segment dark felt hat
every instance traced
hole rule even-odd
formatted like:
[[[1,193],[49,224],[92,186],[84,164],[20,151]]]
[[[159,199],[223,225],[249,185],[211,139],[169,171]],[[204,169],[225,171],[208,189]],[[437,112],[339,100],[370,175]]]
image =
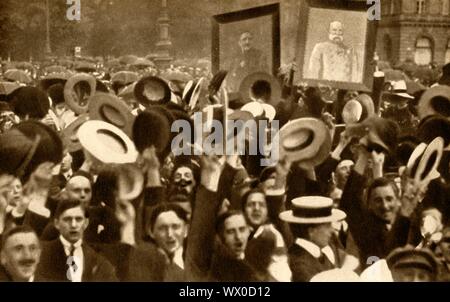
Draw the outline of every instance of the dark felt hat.
[[[25,86],[19,88],[12,93],[10,97],[10,103],[16,115],[22,118],[28,115],[30,119],[31,118],[40,119],[44,118],[47,114],[50,107],[50,103],[47,95],[44,91],[35,87],[31,87]]]
[[[422,119],[430,115],[438,114],[448,118],[450,118],[450,87],[446,85],[439,85],[428,89],[422,94],[417,107],[419,118]]]
[[[137,101],[141,104],[146,107],[151,105],[162,104],[170,102],[171,98],[171,90],[167,82],[162,79],[158,77],[152,76],[146,76],[139,80],[136,84],[134,90],[134,94]]]
[[[219,90],[222,84],[228,73],[228,71],[224,70],[220,70],[214,75],[210,82],[208,88],[210,96],[211,95],[215,95]]]
[[[367,145],[365,146],[370,148],[374,145],[376,145],[388,152],[386,153],[392,154],[396,149],[399,132],[399,126],[394,122],[390,120],[376,116],[371,116],[363,121],[361,124],[368,131],[365,137]]]
[[[62,142],[57,133],[48,126],[36,121],[29,120],[20,123],[15,126],[3,136],[0,149],[9,151],[11,153],[1,162],[9,166],[8,171],[26,181],[33,171],[43,162],[50,162],[57,163],[61,162],[63,155],[63,147]]]
[[[134,122],[132,130],[132,138],[138,151],[141,152],[152,145],[156,147],[158,154],[164,151],[170,142],[171,135],[170,128],[170,122],[166,116],[159,110],[155,110],[151,108],[148,108],[137,116]]]
[[[34,142],[25,135],[16,129],[11,129],[0,136],[0,174],[4,173],[18,176],[22,176],[33,156],[39,143],[39,141]]]
[[[444,139],[444,146],[446,147],[450,145],[450,121],[442,116],[436,115],[432,115],[422,120],[418,127],[417,132],[417,138],[422,142],[427,144],[431,142],[435,138],[439,136]]]

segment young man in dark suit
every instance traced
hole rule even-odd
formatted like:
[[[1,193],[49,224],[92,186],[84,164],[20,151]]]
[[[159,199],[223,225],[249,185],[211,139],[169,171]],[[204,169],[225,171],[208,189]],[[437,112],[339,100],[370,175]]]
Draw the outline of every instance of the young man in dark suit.
[[[60,202],[55,212],[54,219],[54,223],[56,228],[60,234],[59,238],[43,244],[43,249],[41,257],[41,261],[38,267],[38,271],[46,280],[55,281],[88,282],[99,281],[115,281],[117,280],[114,268],[105,258],[96,253],[93,249],[83,242],[83,235],[89,223],[85,209],[81,202],[77,200],[65,200]]]
[[[290,224],[291,231],[295,239],[294,243],[288,250],[289,263],[292,273],[292,281],[297,282],[307,282],[318,273],[336,268],[338,267],[337,259],[342,255],[336,255],[330,245],[334,230],[331,223],[343,220],[346,216],[344,212],[333,208],[333,202],[331,198],[316,196],[306,196],[292,200],[292,210],[286,211],[280,213],[280,219]]]

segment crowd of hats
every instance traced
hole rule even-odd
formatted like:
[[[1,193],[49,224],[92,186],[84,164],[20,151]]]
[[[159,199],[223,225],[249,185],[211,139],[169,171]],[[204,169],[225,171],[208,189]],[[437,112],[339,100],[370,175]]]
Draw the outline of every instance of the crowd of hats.
[[[83,151],[85,155],[102,164],[135,164],[139,154],[153,145],[162,163],[171,152],[171,141],[178,134],[171,129],[174,122],[182,120],[194,127],[192,115],[200,111],[204,125],[210,125],[212,120],[266,121],[270,123],[277,119],[278,109],[283,100],[280,80],[270,74],[259,72],[248,75],[242,82],[238,92],[229,93],[224,87],[227,71],[220,71],[214,76],[201,72],[189,73],[189,67],[175,67],[159,69],[149,59],[126,56],[100,64],[98,59],[67,62],[57,59],[50,65],[16,64],[15,68],[8,67],[2,74],[0,85],[0,112],[12,111],[21,121],[4,130],[0,137],[0,173],[13,174],[25,181],[42,162],[60,163],[65,149],[72,153]],[[396,160],[395,167],[405,165],[417,184],[424,186],[440,176],[440,164],[444,152],[450,150],[450,88],[448,84],[449,70],[445,66],[443,79],[436,86],[426,89],[416,96],[409,95],[405,81],[392,81],[382,97],[388,104],[411,103],[417,108],[418,127],[414,133],[401,137],[399,126],[393,121],[382,117],[369,94],[359,93],[342,107],[342,127],[347,135],[358,139],[360,144],[370,152],[384,152]],[[282,126],[273,141],[271,152],[278,152],[280,157],[299,164],[305,170],[314,169],[328,158],[333,146],[333,129],[319,116],[309,116],[290,120]],[[290,223],[311,224],[345,220],[345,213],[334,208],[331,198],[315,196],[298,198],[291,201],[292,209],[279,215],[281,219]],[[426,252],[412,252],[404,248],[391,255],[387,260],[389,266],[403,265],[412,261],[436,269]],[[317,103],[326,104],[318,89],[308,88],[303,95],[305,104]],[[127,197],[139,195],[130,184]],[[64,112],[56,116],[58,105],[64,105]],[[142,178],[135,178],[135,182],[143,182]],[[125,173],[133,173],[130,168]]]

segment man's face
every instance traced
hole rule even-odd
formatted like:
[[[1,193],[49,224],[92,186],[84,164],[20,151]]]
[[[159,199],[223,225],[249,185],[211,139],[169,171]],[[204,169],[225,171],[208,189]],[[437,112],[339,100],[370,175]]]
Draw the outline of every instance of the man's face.
[[[420,268],[410,267],[404,267],[402,268],[396,268],[392,270],[392,275],[395,282],[430,282],[433,280],[432,273],[426,270]]]
[[[314,243],[321,248],[328,246],[334,231],[331,223],[325,223],[323,224],[319,224],[316,226],[309,227],[309,236],[310,241]]]
[[[329,34],[329,40],[335,43],[342,43],[343,41],[343,25],[339,22],[332,22],[330,25]]]
[[[257,192],[258,193],[253,193],[248,196],[244,211],[247,218],[249,222],[253,227],[257,227],[263,224],[267,221],[268,214],[266,200],[264,194]]]
[[[80,207],[75,207],[77,208],[72,208],[67,210],[63,212],[59,218],[55,219],[55,227],[64,238],[71,243],[75,243],[81,239],[82,239],[84,232],[88,225],[88,220],[85,216],[84,210]]]
[[[34,233],[30,232],[31,233],[16,233],[7,239],[5,245],[2,249],[1,256],[1,262],[2,264],[15,281],[28,281],[34,274],[40,259],[41,250],[38,238]]]
[[[389,184],[388,186],[377,187],[373,189],[370,197],[369,204],[369,208],[373,214],[387,223],[393,223],[400,206],[400,202],[396,196],[394,190]]]
[[[243,215],[234,215],[227,218],[224,222],[222,237],[225,245],[232,253],[236,258],[241,258],[244,254],[250,233],[249,228],[247,224]]]
[[[183,166],[176,169],[173,175],[169,191],[169,201],[174,202],[187,202],[192,200],[194,194],[194,190],[196,183],[194,177],[193,171],[189,168]]]
[[[15,178],[12,182],[10,186],[10,190],[7,193],[7,200],[9,205],[14,206],[15,206],[21,203],[23,198],[23,189],[21,181],[19,179]]]
[[[66,191],[68,195],[69,198],[74,199],[81,201],[84,205],[88,205],[90,203],[92,196],[92,190],[91,185],[88,179],[82,176],[75,176],[70,179],[66,185]]]
[[[167,254],[172,255],[177,250],[183,246],[183,242],[187,235],[187,226],[184,220],[178,217],[174,211],[170,211],[168,212],[164,212],[159,215],[155,222],[151,235],[156,242],[159,247],[164,250]]]
[[[251,34],[247,32],[248,33],[243,33],[240,37],[239,44],[243,52],[250,50],[251,46],[252,46],[252,42],[253,38]]]
[[[66,153],[62,160],[61,165],[61,172],[64,173],[70,170],[71,169],[72,161],[72,155],[71,157],[70,153]]]
[[[353,165],[347,164],[349,165],[344,165],[337,167],[336,172],[335,170],[336,182],[338,188],[343,189],[352,169]]]

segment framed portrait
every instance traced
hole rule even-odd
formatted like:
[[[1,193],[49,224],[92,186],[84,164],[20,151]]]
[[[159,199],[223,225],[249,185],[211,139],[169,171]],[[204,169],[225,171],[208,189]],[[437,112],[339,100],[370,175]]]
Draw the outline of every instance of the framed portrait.
[[[243,79],[248,75],[255,72],[266,72],[270,74],[277,74],[280,64],[280,9],[279,4],[273,4],[212,16],[212,71],[215,73],[220,70],[227,70],[228,74],[225,80],[225,85],[229,92],[235,92],[239,90],[239,86]]]
[[[377,22],[368,20],[367,11],[368,7],[366,2],[356,1],[304,0],[301,6],[296,57],[298,69],[295,75],[296,83],[303,82],[310,86],[319,86],[324,85],[339,89],[366,91],[371,91],[374,71],[373,59],[376,43]]]

